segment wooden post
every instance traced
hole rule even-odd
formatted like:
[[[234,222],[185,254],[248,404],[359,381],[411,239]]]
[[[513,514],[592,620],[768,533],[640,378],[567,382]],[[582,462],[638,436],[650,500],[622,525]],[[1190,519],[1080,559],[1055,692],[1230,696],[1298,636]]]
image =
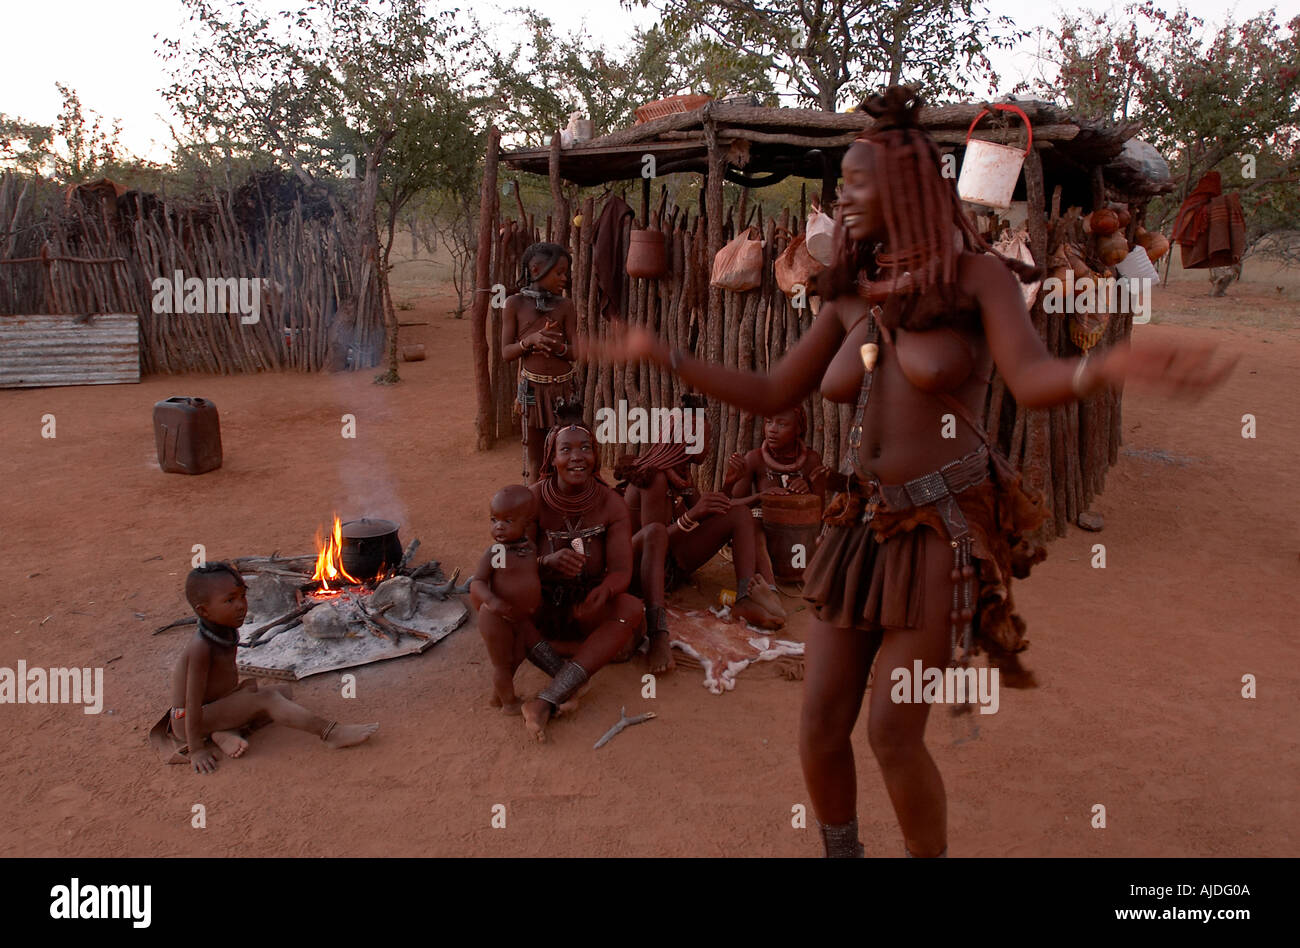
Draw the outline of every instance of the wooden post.
[[[563,246],[569,249],[570,231],[572,216],[562,186],[560,174],[561,140],[558,130],[552,137],[548,165],[549,179],[553,205],[552,217],[558,222],[553,240]]]
[[[1045,185],[1041,160],[1038,150],[1031,149],[1025,159],[1023,171],[1026,193],[1030,247],[1035,263],[1041,267],[1046,267],[1049,249],[1047,229]]]
[[[705,192],[707,223],[707,244],[702,276],[710,272],[714,259],[723,246],[724,215],[723,192],[725,157],[718,144],[717,131],[710,104],[703,109],[703,123],[708,156],[708,175]],[[709,285],[704,325],[705,333],[704,359],[715,365],[722,364],[724,323],[723,290]],[[715,469],[718,439],[721,432],[721,415],[719,402],[712,400],[708,410],[708,417],[714,436],[706,449],[701,468],[705,473]]]
[[[494,124],[490,130],[480,196],[480,219],[475,264],[475,292],[472,310],[473,355],[477,397],[476,430],[476,449],[485,452],[492,447],[494,422],[492,399],[488,366],[487,314],[492,290],[488,285],[491,260],[492,222],[495,203],[500,134]]]

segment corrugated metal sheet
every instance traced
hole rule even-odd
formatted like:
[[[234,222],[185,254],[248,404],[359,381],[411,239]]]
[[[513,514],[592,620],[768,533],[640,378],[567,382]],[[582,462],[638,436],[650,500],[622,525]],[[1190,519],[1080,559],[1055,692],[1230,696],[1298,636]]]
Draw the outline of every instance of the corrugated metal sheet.
[[[134,314],[98,314],[88,317],[65,315],[32,315],[0,316],[0,388],[37,387],[140,382],[140,345],[138,316]]]

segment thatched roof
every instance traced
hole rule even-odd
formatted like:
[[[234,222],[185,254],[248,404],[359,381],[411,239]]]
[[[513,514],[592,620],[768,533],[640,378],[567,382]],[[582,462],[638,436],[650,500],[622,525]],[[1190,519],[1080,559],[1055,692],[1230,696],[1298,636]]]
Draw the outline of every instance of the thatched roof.
[[[707,171],[706,120],[716,127],[719,145],[729,150],[728,180],[756,187],[794,175],[822,180],[826,166],[835,175],[845,152],[858,134],[876,124],[864,113],[839,114],[807,109],[769,108],[712,101],[705,106],[617,131],[561,151],[558,171],[563,179],[585,186],[641,178],[645,154],[654,154],[657,174]],[[1069,182],[1082,176],[1085,184],[1094,167],[1102,166],[1110,189],[1141,201],[1173,188],[1173,183],[1145,173],[1151,167],[1119,161],[1125,142],[1138,132],[1137,124],[1111,125],[1075,118],[1053,103],[1034,100],[1017,101],[1033,124],[1035,145],[1041,150],[1046,182]],[[963,152],[969,126],[983,108],[983,103],[963,103],[922,109],[919,120],[945,151]],[[1006,143],[1023,143],[1024,133],[1020,119],[1002,111],[981,120],[975,138]],[[550,149],[502,150],[501,159],[512,169],[547,175]]]

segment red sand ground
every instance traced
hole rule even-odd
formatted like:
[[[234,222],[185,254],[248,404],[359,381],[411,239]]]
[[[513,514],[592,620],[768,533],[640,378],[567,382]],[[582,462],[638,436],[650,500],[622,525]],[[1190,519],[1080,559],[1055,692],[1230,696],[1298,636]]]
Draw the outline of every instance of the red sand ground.
[[[472,623],[424,655],[358,669],[356,700],[342,699],[336,674],[296,685],[302,703],[345,720],[383,722],[376,739],[361,748],[333,753],[304,735],[275,727],[256,733],[250,753],[206,778],[157,762],[145,735],[168,701],[167,674],[186,631],[149,636],[150,629],[185,613],[180,587],[196,542],[212,557],[306,552],[321,517],[375,512],[386,477],[404,509],[402,537],[423,539],[420,555],[470,569],[487,543],[487,497],[519,472],[517,444],[475,454],[468,322],[446,319],[447,301],[426,299],[401,317],[433,321],[403,337],[429,346],[431,361],[404,366],[401,386],[375,387],[370,375],[152,378],[140,385],[0,392],[0,481],[4,486],[0,571],[7,586],[0,615],[0,665],[107,666],[105,712],[90,717],[74,706],[0,705],[0,779],[6,792],[0,850],[11,855],[752,855],[818,855],[816,829],[792,829],[792,806],[807,803],[794,745],[801,686],[766,667],[745,671],[734,693],[712,697],[690,669],[659,680],[656,700],[640,698],[640,661],[604,671],[577,716],[556,723],[549,746],[531,744],[519,720],[490,710],[484,649]],[[934,712],[928,740],[947,782],[953,856],[1295,856],[1298,659],[1294,622],[1300,543],[1296,512],[1300,339],[1292,302],[1232,288],[1220,329],[1148,326],[1140,334],[1215,339],[1245,356],[1230,382],[1195,407],[1130,396],[1125,405],[1126,452],[1094,507],[1107,517],[1103,534],[1072,531],[1016,593],[1034,645],[1026,657],[1042,684],[1035,692],[1004,691],[998,714],[955,719],[942,707]],[[192,478],[158,471],[149,419],[154,401],[176,394],[206,395],[219,405],[227,463],[218,473]],[[859,730],[860,812],[869,855],[900,856],[903,845],[861,726]],[[660,714],[596,753],[590,748],[624,706]],[[1204,283],[1174,287],[1156,311],[1203,306]],[[1266,305],[1287,310],[1272,328],[1241,328]],[[702,592],[712,597],[725,572],[716,565],[705,573]],[[358,439],[340,439],[340,415],[357,415]],[[40,438],[42,414],[57,415],[57,439]],[[1091,569],[1091,545],[1106,544],[1107,569]],[[1242,674],[1258,676],[1258,698],[1242,699]],[[1243,440],[1241,416],[1257,417],[1259,438]],[[1107,829],[1089,826],[1096,803],[1106,805]],[[206,806],[207,829],[191,828],[193,805]],[[506,829],[490,827],[494,804],[506,805]],[[542,675],[527,668],[520,687],[536,690]]]

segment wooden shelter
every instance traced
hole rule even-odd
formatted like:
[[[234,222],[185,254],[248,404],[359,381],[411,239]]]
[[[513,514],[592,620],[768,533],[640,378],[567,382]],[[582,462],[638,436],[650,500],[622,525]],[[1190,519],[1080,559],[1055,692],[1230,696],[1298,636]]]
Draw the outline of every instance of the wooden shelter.
[[[306,193],[294,177],[271,170],[251,177],[242,186],[190,201],[170,200],[103,180],[62,190],[43,179],[0,174],[0,330],[5,333],[5,352],[23,352],[24,366],[0,377],[0,386],[136,381],[141,374],[204,372],[227,374],[281,369],[312,370],[377,366],[385,348],[386,326],[373,266],[359,267],[346,251],[343,226],[324,199]],[[258,280],[258,312],[255,320],[234,312],[225,299],[211,311],[159,306],[155,281],[181,279],[224,284]],[[110,319],[131,315],[139,326],[135,336]],[[116,332],[100,339],[95,328],[109,322]]]
[[[748,192],[794,176],[820,180],[824,207],[832,204],[842,157],[857,135],[874,124],[870,116],[712,102],[693,111],[670,115],[564,149],[557,132],[549,148],[502,151],[495,128],[490,137],[482,193],[474,325],[479,448],[511,433],[516,366],[500,361],[500,310],[490,306],[494,285],[517,289],[519,254],[533,240],[548,239],[568,245],[575,262],[571,288],[581,333],[600,336],[608,323],[597,316],[591,228],[598,214],[592,197],[571,208],[562,182],[585,186],[623,180],[642,180],[639,226],[665,232],[670,270],[661,280],[627,279],[619,314],[702,358],[733,368],[766,371],[811,324],[813,311],[795,310],[775,284],[771,264],[803,227],[804,207],[767,220],[748,200]],[[1017,100],[1033,126],[1033,141],[1013,200],[1026,202],[1029,245],[1035,261],[1045,266],[1058,245],[1078,231],[1079,214],[1118,200],[1131,209],[1130,239],[1150,198],[1174,185],[1131,159],[1124,144],[1137,133],[1137,125],[1110,126],[1075,118],[1053,103]],[[1103,392],[1081,404],[1043,410],[1020,410],[998,376],[991,387],[986,417],[989,433],[1054,505],[1055,521],[1047,526],[1060,536],[1103,486],[1106,469],[1117,460],[1120,437],[1120,393]],[[586,405],[671,406],[682,391],[678,379],[654,367],[595,364],[578,366]],[[756,222],[765,241],[763,285],[744,294],[709,286],[712,259],[734,233]],[[708,411],[716,434],[704,457],[702,481],[719,485],[731,452],[750,450],[762,437],[755,419],[715,401]],[[510,168],[549,177],[553,208],[543,227],[519,205],[519,220],[505,218],[499,205],[498,168],[502,160]],[[830,465],[838,467],[851,421],[851,406],[834,405],[815,394],[809,399],[810,443]],[[985,105],[965,103],[922,109],[920,121],[959,168],[970,126]],[[699,212],[665,207],[666,190],[661,186],[657,210],[646,156],[653,156],[654,174],[700,173],[706,180]],[[1030,313],[1050,352],[1063,356],[1078,354],[1063,319],[1047,317],[1039,300]],[[994,111],[972,134],[982,140],[1017,144],[1025,142],[1022,124]],[[1111,318],[1102,345],[1128,338],[1132,316]],[[738,202],[724,207],[724,179],[742,187]],[[602,445],[602,464],[612,463],[618,446]]]

